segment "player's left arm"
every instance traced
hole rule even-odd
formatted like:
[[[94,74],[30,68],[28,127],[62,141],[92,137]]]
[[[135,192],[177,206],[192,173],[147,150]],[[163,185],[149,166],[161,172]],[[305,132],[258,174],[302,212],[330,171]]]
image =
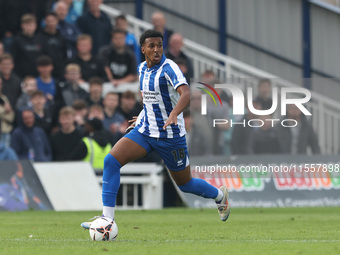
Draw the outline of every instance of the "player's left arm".
[[[179,100],[177,104],[171,112],[168,118],[163,127],[164,131],[166,128],[166,127],[172,124],[178,125],[177,124],[177,117],[188,105],[190,101],[190,89],[188,85],[187,84],[183,84],[179,86],[178,86],[176,90],[180,95],[180,96]]]

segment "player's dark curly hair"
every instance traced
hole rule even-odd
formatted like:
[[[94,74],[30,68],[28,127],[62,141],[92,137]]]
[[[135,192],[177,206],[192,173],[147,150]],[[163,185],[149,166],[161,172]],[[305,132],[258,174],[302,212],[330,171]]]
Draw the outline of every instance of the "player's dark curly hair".
[[[163,41],[163,37],[162,33],[159,32],[154,30],[149,30],[145,31],[141,36],[140,39],[140,45],[142,46],[147,38],[161,37]]]

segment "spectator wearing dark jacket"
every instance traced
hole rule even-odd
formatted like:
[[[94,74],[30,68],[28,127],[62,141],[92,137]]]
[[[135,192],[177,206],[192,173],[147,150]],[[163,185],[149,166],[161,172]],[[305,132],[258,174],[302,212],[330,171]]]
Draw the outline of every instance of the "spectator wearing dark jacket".
[[[35,127],[34,124],[35,120],[33,111],[29,109],[23,110],[21,115],[22,119],[22,124],[14,130],[11,139],[11,146],[17,154],[20,159],[31,159],[38,162],[46,162],[51,161],[52,157],[52,153],[50,145],[46,135],[44,131],[39,127]]]
[[[80,31],[76,24],[72,23],[71,23],[66,20],[65,19],[67,15],[68,7],[66,3],[62,1],[58,1],[55,6],[55,12],[58,18],[58,23],[57,28],[60,32],[62,36],[66,39],[67,53],[67,57],[70,59],[76,56],[76,44],[77,38],[80,33]]]
[[[36,18],[33,14],[24,14],[21,19],[21,26],[22,30],[14,39],[11,46],[11,53],[14,59],[15,66],[14,71],[17,74],[22,78],[28,75],[35,76],[37,75],[36,65],[36,61],[39,56],[42,55],[42,42],[40,36],[36,35],[35,32],[37,27]]]
[[[287,105],[287,119],[292,119],[296,121],[297,125],[294,127],[285,127],[281,125],[277,125],[276,128],[277,138],[279,142],[281,152],[287,154],[307,154],[307,149],[309,146],[313,154],[320,154],[320,149],[317,137],[310,122],[309,122],[296,105]],[[293,121],[290,125],[294,125]]]
[[[112,29],[111,21],[105,13],[101,11],[99,7],[103,1],[101,0],[88,0],[88,11],[84,13],[79,19],[78,17],[77,24],[82,33],[91,35],[93,39],[93,44],[92,53],[97,54],[98,49],[103,46],[110,44],[110,33]]]
[[[4,95],[8,98],[13,109],[15,108],[17,101],[21,94],[22,93],[21,88],[21,81],[19,77],[13,73],[14,64],[13,59],[13,57],[9,54],[3,54],[0,58],[0,76],[2,79],[2,91]]]
[[[64,66],[66,62],[67,58],[67,54],[66,41],[57,28],[58,23],[58,19],[55,13],[50,13],[46,15],[45,21],[46,25],[43,31],[39,35],[40,39],[43,43],[42,46],[42,50],[43,54],[50,56],[52,59],[54,68],[52,73],[53,77],[58,79],[62,79],[63,77]]]
[[[86,34],[82,34],[78,36],[77,41],[77,55],[73,59],[68,62],[78,64],[81,68],[81,72],[82,76],[81,77],[83,81],[87,81],[92,77],[99,77],[105,80],[107,79],[103,64],[102,63],[96,56],[93,56],[91,52],[92,48],[92,36]]]

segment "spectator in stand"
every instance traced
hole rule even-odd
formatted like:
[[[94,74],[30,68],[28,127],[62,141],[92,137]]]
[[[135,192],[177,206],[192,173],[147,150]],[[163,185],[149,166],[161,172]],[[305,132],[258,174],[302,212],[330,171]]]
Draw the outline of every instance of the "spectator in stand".
[[[99,7],[103,2],[103,0],[88,0],[88,11],[83,14],[82,16],[77,19],[77,24],[82,33],[91,35],[93,39],[93,43],[92,54],[97,54],[100,47],[110,44],[110,33],[112,29],[111,21],[105,13],[101,11]]]
[[[47,107],[46,104],[46,98],[43,92],[39,90],[36,91],[31,94],[31,100],[32,108],[34,113],[35,121],[35,126],[41,127],[45,132],[48,137],[49,137],[52,127],[52,110]]]
[[[9,54],[3,54],[0,58],[0,76],[2,79],[2,93],[7,96],[8,99],[13,109],[16,105],[16,103],[21,94],[21,84],[20,86],[21,81],[19,77],[13,73],[14,66],[13,57]]]
[[[187,65],[186,61],[180,58],[179,59],[175,59],[173,60],[178,66],[182,72],[185,77],[185,78],[189,80],[188,80],[187,81],[189,85],[190,83],[190,82],[189,70]]]
[[[82,99],[78,99],[73,102],[72,107],[74,109],[75,115],[75,119],[76,127],[83,135],[85,131],[84,127],[85,123],[88,113],[88,107],[86,101]]]
[[[36,62],[37,58],[42,54],[42,44],[41,37],[35,34],[37,26],[37,22],[35,16],[31,14],[24,14],[21,19],[21,26],[22,30],[13,40],[11,47],[11,52],[13,56],[15,65],[14,71],[22,78],[28,75],[35,76],[37,75]]]
[[[59,0],[54,3],[52,8],[51,10],[52,12],[56,12],[57,7],[59,3],[61,3],[65,4],[66,8],[65,21],[69,23],[74,24],[76,23],[78,17],[79,17],[77,13],[74,8],[73,4],[73,0]]]
[[[23,109],[26,108],[31,108],[32,106],[30,99],[31,99],[31,95],[34,94],[32,93],[38,90],[36,79],[32,76],[27,76],[23,79],[22,86],[22,90],[23,92],[19,98],[18,98],[15,109],[19,112]]]
[[[294,123],[293,121],[289,124],[293,126],[297,122],[297,126],[288,128],[281,125],[276,125],[276,133],[279,143],[281,152],[287,154],[307,154],[307,149],[309,146],[313,154],[321,154],[320,149],[317,137],[314,131],[311,123],[307,120],[306,116],[302,114],[301,110],[295,105],[292,104],[287,106],[287,114],[286,119],[291,119],[297,121]],[[289,125],[288,121],[285,125]]]
[[[82,133],[76,128],[75,123],[75,113],[72,107],[67,106],[62,108],[59,113],[59,122],[61,127],[60,130],[51,136],[51,145],[53,157],[53,161],[64,161],[69,160],[70,154],[74,149],[78,145],[82,138]]]
[[[82,78],[82,80],[87,82],[91,77],[99,77],[103,79],[103,80],[107,80],[106,74],[104,68],[104,66],[100,60],[95,56],[93,56],[91,52],[92,48],[92,39],[90,35],[82,34],[78,36],[77,41],[77,53],[76,57],[69,61],[70,63],[74,63],[78,64],[81,68]]]
[[[268,79],[264,79],[260,81],[258,85],[258,95],[255,100],[260,102],[263,110],[267,110],[271,108],[273,103],[272,100],[272,90],[271,81]]]
[[[103,106],[103,100],[102,96],[103,90],[103,81],[101,78],[97,77],[93,77],[89,79],[89,95],[86,101],[87,101],[88,105],[90,106],[96,104]]]
[[[122,15],[117,16],[115,19],[115,29],[117,29],[122,30],[126,32],[126,42],[125,40],[126,45],[135,55],[137,66],[141,61],[141,50],[139,45],[133,33],[128,32],[128,22],[125,15],[122,14]]]
[[[57,85],[58,81],[54,78],[52,76],[53,68],[54,68],[52,59],[48,56],[42,55],[44,56],[40,56],[37,60],[37,68],[39,75],[36,79],[38,90],[42,91],[45,95],[46,97],[49,101],[53,101],[57,95],[57,91],[58,87]]]
[[[80,70],[80,66],[76,64],[68,64],[65,69],[65,75],[66,81],[61,83],[60,82],[61,89],[61,93],[63,100],[64,104],[67,106],[72,106],[73,102],[77,99],[81,99],[86,100],[88,96],[88,94],[84,89],[80,87],[79,83],[81,74]]]
[[[80,33],[79,29],[75,23],[71,23],[69,22],[65,19],[67,15],[68,8],[67,4],[63,1],[58,1],[55,6],[55,12],[59,21],[57,27],[61,34],[66,40],[67,53],[67,57],[70,59],[75,57],[76,55],[76,44],[77,38]]]
[[[109,152],[114,143],[112,136],[109,132],[103,129],[102,122],[97,118],[87,120],[85,125],[86,135],[71,154],[70,159],[73,160],[81,160],[90,162],[94,170],[103,170],[104,160],[105,157]]]
[[[270,121],[266,121],[266,119],[270,119],[273,117],[270,115],[265,115],[258,117],[258,119],[263,121],[263,125],[259,128],[254,129],[252,133],[250,134],[247,149],[248,154],[276,154],[281,152],[275,130],[272,126],[272,122]],[[261,125],[261,122],[259,122],[255,125]]]
[[[33,110],[29,109],[24,109],[21,114],[22,119],[22,123],[14,130],[11,139],[11,146],[14,150],[20,159],[30,159],[39,162],[46,162],[51,161],[52,157],[51,148],[45,132],[39,127],[34,126],[35,120]]]
[[[13,122],[15,115],[14,117],[14,112],[9,101],[6,96],[2,94],[2,79],[0,76],[0,142],[4,144],[5,146],[9,146],[10,142],[10,134],[13,128],[12,122]]]
[[[169,39],[167,52],[166,50],[165,55],[165,56],[170,59],[175,61],[176,62],[175,60],[183,60],[187,68],[187,72],[185,77],[188,82],[191,80],[189,79],[194,77],[193,69],[191,61],[187,55],[182,51],[182,49],[184,45],[183,41],[183,37],[182,35],[178,33],[173,33]]]
[[[106,95],[103,102],[104,106],[104,113],[105,117],[103,122],[104,126],[104,128],[114,134],[118,132],[120,130],[121,132],[121,127],[124,122],[126,122],[125,118],[122,114],[117,111],[119,104],[119,97],[118,93],[110,92],[106,94]],[[125,129],[123,132],[120,133],[124,133]],[[125,124],[124,127],[126,126]]]
[[[136,66],[136,62],[134,54],[126,47],[125,43],[125,39],[126,35],[125,31],[119,30],[112,30],[112,48],[111,46],[107,53],[107,57],[105,60],[105,70],[108,78],[111,83],[115,86],[125,83],[133,82],[137,80]]]
[[[231,151],[233,155],[244,155],[248,153],[248,149],[249,139],[254,129],[248,125],[247,124],[250,119],[258,119],[258,116],[253,114],[252,112],[248,110],[247,114],[245,115],[243,119],[238,121],[239,123],[243,122],[246,124],[240,124],[234,125],[233,130],[231,144]],[[254,99],[253,104],[254,108],[258,110],[262,110],[262,106],[260,102],[255,100]]]
[[[91,106],[90,105],[88,115],[88,119],[91,119],[96,118],[102,121],[103,121],[105,117],[104,115],[104,111],[102,106],[98,104],[95,104]]]
[[[42,50],[43,54],[50,56],[53,62],[54,70],[53,68],[52,76],[60,80],[63,78],[63,73],[65,62],[66,64],[67,54],[66,41],[57,28],[58,23],[58,19],[55,13],[47,13],[45,20],[46,26],[43,31],[39,35],[40,39],[43,43],[42,46]]]
[[[119,108],[116,110],[124,116],[126,120],[131,120],[134,116],[138,116],[142,109],[142,107],[139,102],[136,101],[136,97],[134,93],[131,91],[127,91],[123,93],[121,97],[121,102]]]
[[[45,14],[46,6],[46,0],[25,0],[27,1],[19,0],[0,0],[0,24],[2,24],[4,31],[4,36],[3,40],[5,45],[5,51],[8,52],[10,51],[10,46],[13,38],[16,34],[20,32],[20,20],[24,14],[30,13],[37,17],[38,23],[39,25]],[[1,30],[0,32],[0,39],[1,37]]]
[[[162,33],[163,37],[163,47],[164,51],[166,51],[168,47],[168,43],[169,39],[173,33],[173,31],[168,29],[165,27],[166,23],[166,20],[164,14],[161,12],[154,12],[152,15],[151,19],[152,23],[154,26],[154,30],[158,31],[158,32]]]

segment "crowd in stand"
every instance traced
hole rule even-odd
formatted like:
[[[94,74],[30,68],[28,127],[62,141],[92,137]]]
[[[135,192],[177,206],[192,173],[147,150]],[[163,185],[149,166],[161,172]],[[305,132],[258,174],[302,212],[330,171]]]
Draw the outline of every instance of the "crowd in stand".
[[[0,159],[31,159],[37,161],[57,161],[86,159],[91,145],[85,137],[90,137],[102,148],[109,148],[124,135],[129,120],[138,115],[142,107],[137,95],[130,91],[119,94],[112,92],[103,95],[103,82],[109,82],[114,86],[137,81],[137,67],[144,57],[141,53],[138,41],[132,33],[128,32],[128,22],[124,15],[117,16],[113,22],[99,7],[103,0],[29,0],[25,1],[13,0],[0,0]],[[192,94],[192,114],[184,113],[192,155],[264,153],[272,152],[293,153],[305,153],[307,145],[311,145],[313,152],[318,153],[319,149],[312,128],[307,120],[302,121],[304,126],[296,131],[279,130],[278,135],[272,133],[274,129],[264,127],[256,130],[232,128],[228,126],[219,127],[216,132],[207,127],[207,120],[195,111],[200,107],[200,95]],[[176,62],[189,82],[194,75],[192,63],[183,52],[183,36],[167,29],[164,15],[160,12],[155,12],[152,16],[152,22],[155,30],[160,31],[164,37],[164,52],[166,56]],[[224,91],[220,91],[221,97],[225,102],[221,108],[216,108],[208,114],[212,118],[226,118],[231,115],[231,99]],[[208,71],[201,77],[207,82],[216,82],[215,73]],[[267,102],[260,95],[256,102],[260,108],[267,108]],[[299,119],[297,109],[292,109],[290,113]],[[89,84],[88,92],[81,87],[84,83]],[[149,160],[160,160],[156,155]],[[300,131],[306,128],[307,132],[303,132],[303,139]]]

